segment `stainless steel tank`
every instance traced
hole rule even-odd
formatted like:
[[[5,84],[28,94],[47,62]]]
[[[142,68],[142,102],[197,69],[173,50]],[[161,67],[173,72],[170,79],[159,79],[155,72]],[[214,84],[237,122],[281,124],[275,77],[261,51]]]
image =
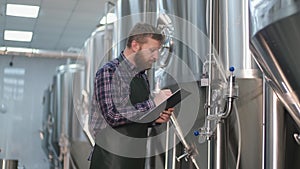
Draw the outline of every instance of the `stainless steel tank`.
[[[264,73],[268,82],[272,87],[289,112],[291,116],[300,128],[300,104],[299,100],[300,92],[300,80],[298,77],[300,73],[299,65],[300,61],[298,54],[300,51],[298,44],[300,39],[299,33],[300,19],[300,12],[299,1],[283,0],[271,0],[267,1],[250,1],[251,17],[251,40],[253,47],[254,55],[261,69]]]
[[[93,97],[94,81],[95,75],[98,69],[104,64],[110,60],[116,57],[114,54],[116,49],[113,39],[114,38],[113,34],[114,28],[113,24],[108,24],[101,26],[94,30],[89,38],[86,40],[82,50],[84,57],[85,72],[84,87],[81,92],[77,92],[78,96],[82,98],[82,104],[78,105],[80,110],[77,111],[78,115],[85,118],[79,119],[81,124],[91,143],[94,144],[94,139],[91,134],[88,128],[88,117],[90,109],[91,102]]]
[[[264,141],[263,138],[263,126],[264,122],[263,111],[264,106],[263,99],[263,82],[260,70],[259,70],[251,56],[249,45],[249,29],[248,24],[249,20],[248,15],[248,3],[245,1],[236,0],[226,1],[218,0],[220,1],[214,1],[213,8],[213,20],[214,18],[213,32],[215,35],[213,39],[213,43],[216,48],[220,61],[224,68],[224,71],[228,70],[231,65],[235,68],[234,74],[239,87],[238,92],[238,98],[235,102],[235,106],[230,116],[217,124],[216,137],[214,141],[214,161],[212,164],[213,168],[217,169],[228,168],[244,168],[242,169],[262,168],[262,158]]]
[[[50,128],[49,123],[51,119],[50,106],[51,108],[50,102],[51,104],[51,92],[49,88],[48,88],[44,91],[43,100],[43,108],[42,125],[42,130],[40,131],[40,135],[42,142],[42,148],[44,151],[47,157],[49,156],[49,148],[48,150],[49,144],[49,126]]]
[[[18,160],[1,159],[0,160],[0,168],[3,169],[18,169]]]
[[[77,64],[68,64],[66,65],[62,65],[57,68],[57,75],[56,73],[57,81],[57,106],[57,110],[59,126],[57,130],[60,135],[64,135],[73,141],[83,139],[82,129],[77,117],[76,113],[74,109],[74,105],[76,105],[75,101],[78,101],[76,97],[74,97],[75,90],[82,91],[84,84],[84,66]]]
[[[59,155],[63,158],[60,158],[63,168],[87,168],[89,165],[87,160],[82,160],[87,157],[90,151],[90,143],[87,138],[83,130],[83,126],[81,126],[82,116],[81,112],[77,111],[81,110],[82,100],[81,93],[85,86],[85,74],[84,69],[85,67],[81,64],[71,64],[62,65],[57,67],[55,95],[56,95],[55,100],[56,104],[55,113],[56,128],[55,128],[58,140],[59,148]]]
[[[276,106],[270,107],[266,114],[266,121],[265,152],[263,158],[263,163],[265,168],[273,168],[277,169],[290,168],[299,168],[299,157],[300,153],[299,140],[300,115],[300,104],[299,100],[300,92],[300,82],[298,77],[300,72],[299,65],[300,61],[299,54],[300,50],[298,45],[300,40],[299,32],[300,22],[300,2],[297,0],[276,0],[260,1],[249,1],[250,9],[250,16],[251,20],[250,25],[251,49],[256,60],[265,77],[267,84],[272,87],[274,94],[272,98],[278,97],[281,103],[273,104],[276,105],[284,104],[285,110]],[[266,102],[270,104],[277,102],[269,98]]]
[[[115,28],[114,32],[116,47],[116,54],[118,54],[124,49],[125,45],[125,41],[130,30],[137,22],[146,22],[151,24],[154,25],[156,24],[157,13],[156,12],[156,7],[157,1],[146,0],[140,1],[136,0],[132,1],[128,0],[121,1],[123,0],[117,0],[115,6],[115,10],[118,20],[114,24]]]
[[[42,148],[44,151],[49,161],[51,168],[53,168],[58,165],[58,153],[59,155],[58,143],[59,139],[56,139],[54,136],[56,127],[54,121],[55,123],[54,110],[54,104],[53,106],[54,100],[54,87],[52,83],[44,92],[43,101],[43,113],[42,130],[40,131],[40,135],[42,143]]]
[[[85,58],[85,72],[86,85],[85,89],[87,93],[90,97],[90,100],[93,92],[94,78],[96,72],[102,65],[116,56],[113,56],[114,50],[113,38],[113,33],[114,29],[112,24],[108,24],[108,25],[98,27],[98,28],[93,31],[91,35],[86,41],[83,47],[83,54]]]
[[[59,157],[58,157],[60,152],[59,147],[59,140],[60,136],[58,133],[59,131],[57,130],[58,126],[59,123],[57,121],[58,118],[57,109],[56,105],[57,105],[56,99],[57,101],[56,93],[58,92],[56,86],[56,76],[54,76],[52,82],[48,88],[44,91],[43,102],[43,113],[42,130],[40,131],[40,135],[42,143],[42,148],[44,151],[49,161],[50,167],[50,169],[56,168],[60,166],[59,163]]]
[[[151,0],[139,1],[119,0],[116,4],[116,13],[118,17],[118,21],[116,22],[117,40],[117,51],[119,52],[125,48],[125,41],[129,31],[136,22],[146,22],[155,26],[157,26],[157,21],[161,14],[166,14],[171,21],[171,24],[174,29],[170,34],[174,41],[174,56],[184,61],[179,63],[179,62],[171,59],[169,65],[167,65],[167,69],[173,73],[182,82],[192,80],[187,77],[188,71],[181,66],[184,62],[195,75],[195,78],[200,79],[202,72],[202,62],[205,61],[208,54],[208,46],[209,44],[207,34],[207,29],[205,24],[206,10],[206,1],[181,1],[177,0],[169,1],[158,0],[152,1]],[[168,79],[162,81],[162,86],[166,86],[171,84],[163,84],[168,82]]]

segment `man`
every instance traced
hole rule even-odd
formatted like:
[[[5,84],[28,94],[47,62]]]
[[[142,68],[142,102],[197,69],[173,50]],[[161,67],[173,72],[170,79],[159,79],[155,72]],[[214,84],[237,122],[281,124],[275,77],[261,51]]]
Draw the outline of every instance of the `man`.
[[[97,71],[95,79],[93,102],[93,108],[89,123],[91,131],[95,138],[95,145],[92,155],[90,169],[144,169],[146,142],[135,142],[136,139],[142,139],[147,137],[147,127],[160,123],[164,123],[168,121],[171,114],[174,109],[171,108],[161,113],[158,118],[148,122],[140,122],[139,118],[171,95],[171,90],[162,90],[152,99],[150,95],[149,83],[145,71],[151,68],[153,63],[158,59],[161,46],[164,39],[162,35],[156,31],[154,27],[145,23],[138,23],[131,30],[128,37],[125,50],[121,52],[119,57],[109,62]]]

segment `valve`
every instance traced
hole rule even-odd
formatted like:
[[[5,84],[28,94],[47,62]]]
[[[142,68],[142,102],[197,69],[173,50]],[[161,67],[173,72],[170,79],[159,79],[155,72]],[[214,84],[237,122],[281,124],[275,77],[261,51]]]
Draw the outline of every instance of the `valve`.
[[[223,98],[226,100],[225,106],[223,110],[217,110],[217,112],[212,113],[208,115],[207,115],[204,127],[194,131],[194,136],[200,137],[199,138],[199,143],[202,143],[211,138],[215,129],[215,125],[222,119],[224,119],[228,117],[232,111],[233,107],[233,103],[234,101],[238,96],[238,85],[236,84],[235,77],[233,73],[235,70],[234,66],[229,68],[230,74],[229,76],[228,76],[226,88],[223,88],[224,90]],[[217,100],[213,100],[217,102],[220,98]]]
[[[201,133],[197,130],[194,131],[194,136],[199,136],[200,134]]]
[[[235,75],[234,77],[233,73],[235,69],[234,67],[231,67],[229,68],[230,74],[228,78],[227,90],[225,96],[228,98],[237,98],[238,96],[238,86],[236,84],[235,79]]]
[[[176,157],[176,159],[178,162],[182,159],[184,158],[186,162],[187,160],[188,162],[188,158],[191,156],[192,152],[192,149],[189,149],[185,148],[184,151],[184,153],[178,157]]]

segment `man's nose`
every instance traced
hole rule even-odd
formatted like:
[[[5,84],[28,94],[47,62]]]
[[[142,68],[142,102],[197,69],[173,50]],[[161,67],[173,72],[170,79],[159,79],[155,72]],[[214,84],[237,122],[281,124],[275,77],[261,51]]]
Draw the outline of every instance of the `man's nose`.
[[[153,54],[153,58],[156,60],[154,61],[158,60],[159,56],[159,51],[157,49]]]

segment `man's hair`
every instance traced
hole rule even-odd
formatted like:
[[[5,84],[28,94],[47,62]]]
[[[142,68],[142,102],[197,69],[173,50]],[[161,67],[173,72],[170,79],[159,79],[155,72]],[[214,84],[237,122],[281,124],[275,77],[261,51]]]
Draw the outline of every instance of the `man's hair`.
[[[143,44],[147,42],[146,36],[147,37],[149,37],[160,42],[162,44],[164,40],[164,36],[155,28],[151,25],[146,23],[137,23],[130,31],[128,36],[126,46],[130,48],[133,40],[137,41],[139,43]]]

